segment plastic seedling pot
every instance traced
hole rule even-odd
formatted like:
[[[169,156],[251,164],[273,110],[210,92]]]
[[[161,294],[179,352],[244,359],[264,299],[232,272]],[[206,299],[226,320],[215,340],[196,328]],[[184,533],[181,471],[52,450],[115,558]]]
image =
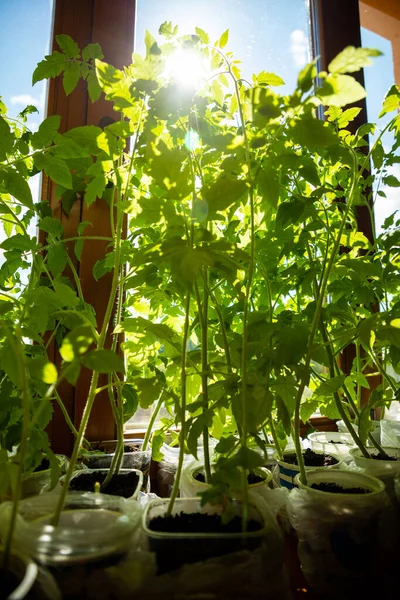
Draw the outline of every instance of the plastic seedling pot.
[[[186,498],[196,497],[200,493],[204,492],[210,485],[195,478],[197,473],[204,473],[204,466],[193,465],[195,466],[188,466],[187,470],[183,473],[181,481],[180,492],[181,497]],[[262,491],[267,487],[268,487],[274,475],[268,469],[260,467],[256,469],[254,473],[256,475],[263,478],[263,481],[251,484],[249,484],[248,489],[253,493],[262,495]],[[239,499],[241,497],[235,496]]]
[[[103,562],[114,562],[129,550],[135,531],[140,523],[141,507],[137,501],[103,494],[68,492],[64,509],[61,514],[58,526],[54,527],[51,522],[59,495],[50,493],[23,500],[20,504],[14,535],[15,547],[24,548],[26,553],[42,564],[57,567]],[[0,514],[1,534],[7,528],[11,508],[9,503],[1,507]]]
[[[148,539],[150,550],[156,553],[159,574],[177,569],[185,564],[195,563],[215,557],[245,550],[254,550],[270,540],[272,545],[276,552],[282,552],[280,536],[276,529],[276,523],[271,514],[269,523],[265,520],[254,504],[249,506],[249,519],[256,521],[259,525],[259,530],[246,533],[210,533],[198,532],[194,533],[168,532],[155,531],[152,527],[152,520],[157,517],[162,517],[166,515],[169,499],[161,499],[151,501],[147,506],[143,515],[143,527]],[[175,500],[172,515],[200,513],[211,515],[216,514],[220,515],[222,511],[221,507],[208,505],[202,508],[199,499],[189,498],[180,498]],[[234,505],[237,516],[240,514],[240,505],[236,502]]]
[[[374,428],[371,433],[375,440],[379,443],[380,443],[381,431],[381,426],[380,421],[372,420],[372,425],[373,423]],[[343,420],[338,420],[336,424],[338,428],[339,432],[348,433],[349,433],[347,426]],[[367,440],[367,445],[371,447],[372,443],[370,440]],[[358,427],[355,425],[353,425],[356,431],[358,432]]]
[[[307,485],[302,484],[298,474],[295,482],[298,488],[292,490],[288,500],[288,514],[292,525],[296,531],[299,541],[298,551],[302,569],[310,586],[324,598],[392,598],[384,591],[391,589],[387,584],[391,576],[392,566],[391,555],[396,556],[396,530],[393,511],[383,483],[378,479],[365,474],[337,469],[307,470]],[[344,489],[336,493],[311,488],[319,484],[334,484]]]
[[[130,451],[125,449],[121,465],[122,469],[137,469],[143,472],[143,478],[142,491],[148,491],[149,475],[151,460],[151,450],[142,451],[143,439],[126,439],[124,442],[124,447],[133,449]],[[117,443],[116,439],[100,443],[105,452],[97,452],[83,453],[81,459],[83,464],[92,469],[106,469],[110,468],[115,452],[115,448]]]
[[[31,473],[24,477],[22,485],[22,497],[24,498],[39,494],[45,491],[51,491],[51,468],[47,468],[42,470]],[[65,470],[68,460],[64,455],[55,455],[59,463],[61,471]]]
[[[41,568],[26,555],[14,550],[10,556],[8,567],[6,572],[0,568],[0,598],[3,600],[28,600],[32,599],[36,600],[61,600],[61,594],[55,581],[51,574],[46,570]],[[3,547],[0,546],[0,561],[2,561],[3,555]]]
[[[365,472],[370,475],[378,478],[383,481],[386,487],[386,491],[393,504],[396,505],[397,503],[394,487],[394,479],[396,475],[400,473],[400,448],[387,447],[383,447],[383,450],[390,456],[396,457],[399,459],[395,461],[387,460],[379,460],[371,458],[365,458],[358,448],[353,448],[350,453],[357,467],[363,468]],[[368,448],[369,454],[373,456],[379,454],[378,450],[374,448]]]
[[[295,451],[291,450],[283,453],[283,459],[278,459],[279,471],[279,480],[281,487],[285,487],[290,490],[298,485],[295,479],[300,470],[298,465],[289,463],[285,461],[285,456],[292,455]],[[343,458],[330,452],[326,453],[321,451],[315,451],[316,454],[327,454],[335,459],[337,461],[334,465],[316,467],[323,470],[328,469],[330,470],[339,468],[343,460]],[[306,471],[317,468],[312,466],[305,466]]]
[[[315,451],[319,451],[330,454],[339,455],[344,457],[349,456],[349,450],[355,446],[354,441],[350,433],[338,432],[313,432],[308,437],[311,444],[311,449]]]
[[[104,491],[105,495],[120,496],[127,498],[136,499],[142,486],[143,478],[143,473],[136,469],[120,469],[119,473],[114,475],[110,483]],[[71,478],[69,490],[74,491],[79,491],[94,492],[94,487],[97,482],[101,484],[107,476],[109,469],[84,469],[75,472]],[[63,484],[64,478],[60,478],[60,483]]]

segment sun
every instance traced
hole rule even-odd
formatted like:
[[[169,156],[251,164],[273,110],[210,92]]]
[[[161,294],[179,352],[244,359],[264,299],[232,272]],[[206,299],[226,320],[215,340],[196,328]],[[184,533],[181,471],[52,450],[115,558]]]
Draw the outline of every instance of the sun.
[[[164,73],[165,78],[174,80],[180,87],[191,88],[195,88],[208,77],[209,73],[205,67],[203,58],[195,51],[179,49],[169,56],[166,61],[166,67]]]

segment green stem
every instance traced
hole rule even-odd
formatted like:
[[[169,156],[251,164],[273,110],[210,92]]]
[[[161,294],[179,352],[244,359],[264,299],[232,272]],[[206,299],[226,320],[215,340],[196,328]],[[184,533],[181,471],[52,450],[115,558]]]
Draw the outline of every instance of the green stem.
[[[186,382],[186,358],[189,329],[190,307],[190,292],[187,293],[185,308],[185,317],[182,341],[181,368],[181,387],[182,391],[181,410],[181,428],[179,436],[180,447],[178,464],[170,499],[167,510],[167,516],[171,515],[174,503],[179,491],[180,479],[183,465],[185,444],[186,428]]]
[[[270,427],[272,436],[273,438],[275,447],[279,457],[281,460],[283,457],[283,455],[276,432],[276,431],[272,416],[269,422]]]
[[[153,428],[155,422],[161,408],[163,404],[163,394],[161,394],[159,399],[158,400],[155,408],[152,414],[147,428],[142,447],[142,451],[145,451],[147,448]]]

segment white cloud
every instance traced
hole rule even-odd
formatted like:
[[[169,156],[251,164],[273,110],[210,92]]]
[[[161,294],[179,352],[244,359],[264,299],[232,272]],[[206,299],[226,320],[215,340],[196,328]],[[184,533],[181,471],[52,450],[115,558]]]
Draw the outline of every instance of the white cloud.
[[[308,39],[305,33],[299,29],[295,29],[290,35],[290,50],[292,57],[294,63],[297,68],[301,68],[307,64],[309,56],[309,46]]]
[[[28,105],[33,105],[37,107],[41,105],[41,101],[37,98],[29,94],[22,94],[20,95],[12,96],[11,99],[11,103],[14,104],[19,104],[24,106],[24,107]]]

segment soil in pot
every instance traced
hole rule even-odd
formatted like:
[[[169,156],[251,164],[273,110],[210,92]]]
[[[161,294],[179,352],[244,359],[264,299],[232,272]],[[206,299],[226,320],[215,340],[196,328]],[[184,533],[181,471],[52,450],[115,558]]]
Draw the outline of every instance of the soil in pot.
[[[39,465],[35,468],[34,473],[44,471],[50,469],[50,463],[48,459],[44,458]]]
[[[134,494],[139,480],[137,474],[134,472],[129,472],[127,473],[119,473],[113,477],[105,489],[101,490],[103,493],[128,498]],[[94,491],[95,483],[102,483],[106,477],[107,473],[94,472],[88,473],[82,472],[79,477],[75,477],[71,480],[69,488],[75,491]]]
[[[332,456],[328,454],[320,453],[315,452],[310,449],[306,449],[303,454],[305,466],[310,467],[325,467],[334,465],[338,464],[338,460]],[[293,452],[284,456],[284,462],[289,464],[298,465],[296,453]]]
[[[249,473],[248,476],[247,480],[249,485],[252,485],[266,481],[265,480],[265,478],[261,476],[254,473]],[[206,483],[205,475],[204,472],[200,471],[198,472],[197,472],[193,475],[194,479],[202,483]]]
[[[149,523],[149,528],[153,531],[164,535],[163,538],[149,536],[150,550],[156,553],[159,574],[177,569],[183,565],[202,561],[215,557],[241,551],[245,549],[252,550],[260,546],[262,542],[262,537],[241,536],[242,526],[241,518],[237,516],[227,523],[222,522],[220,515],[200,513],[182,513],[172,516],[160,516],[152,518]],[[263,525],[255,520],[248,520],[247,529],[249,533],[263,530]],[[204,536],[204,534],[218,534],[212,538]],[[177,532],[185,537],[173,537]],[[225,537],[225,534],[239,534],[235,536]]]
[[[399,461],[400,459],[400,457],[388,455],[386,454],[379,453],[377,454],[370,455],[370,459],[371,458],[375,460],[386,461]]]
[[[123,452],[126,453],[138,452],[141,451],[141,444],[139,443],[133,443],[131,444],[124,444],[123,448]],[[94,446],[93,451],[96,452],[101,452],[107,454],[111,453],[112,454],[113,454],[115,450],[105,446],[100,443],[100,444]]]
[[[21,582],[21,579],[14,573],[4,569],[0,569],[0,583],[1,581],[0,590],[0,600],[6,600],[9,596],[18,586]]]
[[[317,490],[330,493],[345,494],[366,494],[371,492],[367,489],[358,487],[345,488],[342,486],[332,482],[322,482],[318,484],[315,483],[311,485],[311,488]]]

